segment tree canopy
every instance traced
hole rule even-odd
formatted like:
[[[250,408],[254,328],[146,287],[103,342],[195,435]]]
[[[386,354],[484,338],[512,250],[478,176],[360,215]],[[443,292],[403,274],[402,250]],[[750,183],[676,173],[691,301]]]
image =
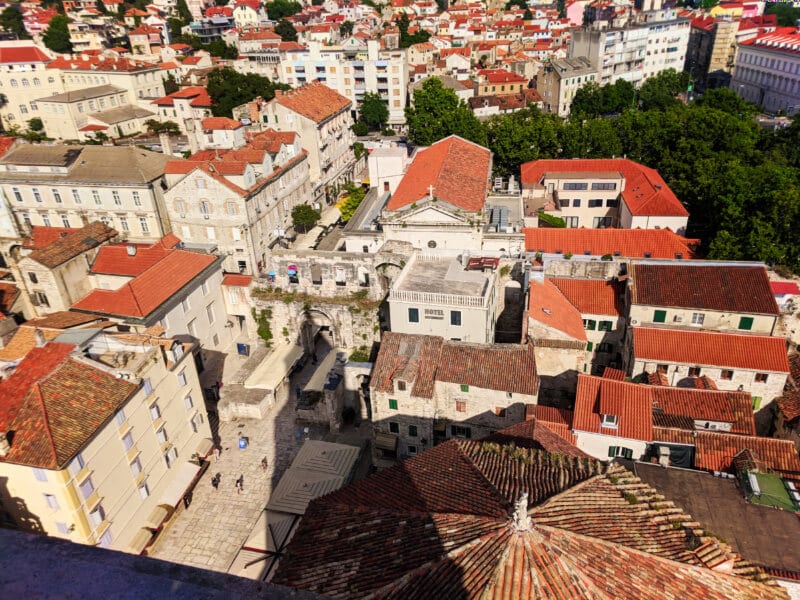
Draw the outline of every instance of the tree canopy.
[[[400,35],[399,44],[400,48],[406,48],[414,44],[425,42],[430,38],[430,33],[420,28],[413,34],[409,34],[410,20],[407,14],[403,13],[397,21],[397,24]]]
[[[449,135],[454,134],[474,142],[485,146],[487,141],[485,129],[463,100],[459,99],[453,90],[444,87],[439,78],[428,78],[420,89],[415,90],[413,96],[413,106],[406,107],[405,112],[409,137],[415,144],[427,146]]]
[[[299,13],[302,9],[302,5],[300,3],[293,0],[273,0],[266,4],[268,16],[270,20],[277,21],[289,16]]]
[[[187,0],[177,0],[177,4],[176,7],[179,18],[187,25],[192,22],[193,18],[190,10],[186,1]]]
[[[779,26],[787,26],[792,27],[796,25],[798,19],[800,19],[800,7],[796,8],[790,3],[768,2],[765,7],[764,14],[775,14],[777,17],[777,22]]]
[[[274,27],[274,33],[281,36],[282,41],[286,42],[289,41],[297,41],[298,37],[297,32],[292,23],[282,18]]]
[[[388,121],[389,115],[389,111],[386,103],[378,93],[370,92],[366,92],[360,106],[359,111],[361,119],[372,129],[378,129]]]
[[[72,45],[70,41],[70,34],[68,28],[69,18],[60,14],[53,17],[43,35],[42,40],[46,47],[54,52],[63,54],[72,52]]]
[[[23,16],[17,5],[12,4],[5,8],[0,15],[0,28],[8,32],[16,34],[19,39],[29,39],[29,36],[24,26]]]
[[[294,227],[305,232],[314,227],[321,217],[321,213],[309,205],[305,204],[301,204],[294,207],[291,214]]]
[[[341,37],[345,38],[351,35],[353,31],[354,24],[352,21],[346,20],[341,24],[339,29],[339,33]]]
[[[221,116],[232,117],[232,108],[250,101],[259,96],[268,101],[273,98],[277,89],[286,90],[291,89],[287,85],[273,82],[266,78],[253,73],[243,74],[238,72],[229,67],[211,71],[208,76],[207,90],[214,103],[211,110],[215,116]]]

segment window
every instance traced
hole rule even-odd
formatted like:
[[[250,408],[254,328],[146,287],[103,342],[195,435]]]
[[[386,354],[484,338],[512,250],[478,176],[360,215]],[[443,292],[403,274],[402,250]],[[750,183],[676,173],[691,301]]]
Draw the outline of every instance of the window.
[[[52,192],[53,197],[55,202],[61,204],[62,202],[62,198],[58,189],[53,189]]]
[[[738,329],[745,330],[751,330],[754,321],[753,317],[741,317],[739,322]]]
[[[395,399],[389,399],[389,409],[394,410],[398,410],[398,401]]]
[[[87,499],[91,496],[95,489],[92,482],[91,477],[87,477],[83,482],[78,485],[84,498]]]
[[[618,199],[607,199],[606,202],[606,207],[618,207],[619,202]]]
[[[565,208],[570,206],[570,200],[568,199],[562,199],[560,200],[559,201],[560,207]]]
[[[55,510],[59,509],[59,504],[56,497],[50,494],[44,494],[45,500],[49,508]]]
[[[418,437],[418,429],[416,425],[409,425],[408,428],[408,433],[409,437]]]
[[[192,319],[187,325],[187,330],[189,334],[193,337],[196,337],[196,319]]]
[[[65,535],[70,533],[70,530],[67,524],[62,522],[56,522],[56,526],[58,533],[63,534]]]
[[[95,528],[101,524],[105,519],[105,513],[102,505],[98,505],[89,515],[89,520],[93,528]]]
[[[42,482],[46,482],[48,481],[47,476],[47,474],[45,470],[38,468],[33,468],[33,473],[36,480]]]
[[[620,457],[628,459],[632,459],[633,451],[627,448],[614,446],[610,446],[608,453],[609,458]]]
[[[407,387],[406,386],[406,382],[401,380],[400,380],[398,381],[397,382],[397,387],[398,391],[406,391]]]
[[[450,311],[450,320],[451,326],[461,326],[462,322],[462,315],[461,311]]]
[[[602,414],[601,417],[601,427],[609,427],[614,428],[618,427],[618,415]]]
[[[38,283],[38,277],[36,273],[32,272],[28,272],[28,276],[30,281],[35,284]]]
[[[134,441],[132,433],[129,430],[122,438],[122,442],[124,447],[126,451],[131,449],[134,445]]]
[[[726,380],[732,380],[735,371],[731,370],[723,369],[721,372],[721,379]]]
[[[121,228],[123,232],[129,232],[130,228],[126,217],[120,217],[119,219]]]
[[[92,195],[94,202],[96,205],[100,205],[101,203],[100,195],[98,190],[92,190]]]
[[[191,422],[192,429],[196,434],[200,429],[200,427],[203,423],[203,419],[202,414],[198,412],[192,417]]]
[[[69,472],[74,476],[80,473],[84,466],[85,466],[85,462],[80,452],[70,464],[68,468]]]
[[[408,454],[411,455],[416,455],[417,453],[417,446],[413,445],[409,445],[408,448]]]
[[[665,374],[668,372],[669,365],[667,364],[658,364],[657,367],[657,372]]]
[[[692,316],[692,324],[697,325],[702,325],[704,321],[705,314],[703,313],[693,313]]]
[[[584,328],[587,330],[592,330],[592,331],[596,329],[597,323],[595,320],[588,319],[584,319],[583,322]]]
[[[578,182],[569,182],[564,183],[563,190],[588,190],[588,183]]]
[[[41,218],[44,226],[49,227],[51,226],[51,223],[48,215],[47,214],[43,214]]]
[[[138,476],[141,473],[142,469],[141,463],[138,457],[137,457],[130,463],[129,467],[131,472],[134,477]]]
[[[664,323],[666,320],[666,311],[664,310],[655,310],[654,313],[653,322],[656,323]]]
[[[756,373],[754,380],[757,383],[766,383],[768,379],[768,374],[766,373]]]
[[[63,227],[68,228],[70,227],[70,224],[68,215],[64,214],[61,215],[61,220]]]
[[[23,200],[21,193],[19,189],[15,187],[11,189],[15,198],[18,202],[22,202]]]
[[[145,393],[146,396],[149,396],[152,392],[153,391],[152,384],[149,378],[145,378],[143,381],[143,386]]]
[[[208,216],[210,212],[210,205],[207,201],[203,200],[199,204],[200,213],[205,216]]]
[[[469,385],[465,384],[460,384],[460,391],[463,392],[469,392]]]
[[[408,322],[411,323],[419,323],[419,309],[417,308],[409,308],[408,311]]]
[[[455,408],[456,412],[458,412],[462,413],[466,412],[466,402],[464,401],[456,401],[455,404]]]
[[[183,387],[187,385],[187,378],[185,373],[185,369],[179,373],[177,377],[179,386]]]
[[[184,403],[186,411],[192,408],[193,408],[193,400],[191,396],[192,395],[187,395],[184,399]]]
[[[206,282],[205,281],[201,283],[201,288],[203,296],[208,294],[208,286]]]
[[[150,405],[149,410],[150,417],[153,422],[159,419],[161,415],[159,406],[157,402]]]
[[[143,233],[149,233],[149,226],[146,217],[140,217],[139,220],[140,226]]]
[[[616,190],[616,183],[592,183],[591,190],[596,191],[601,191]]]
[[[603,342],[598,344],[597,348],[597,352],[602,353],[611,353],[613,349],[613,348],[612,344],[605,342]]]
[[[701,367],[689,367],[688,371],[688,375],[691,377],[699,377],[701,374]]]
[[[141,206],[142,204],[140,194],[138,191],[132,191],[132,196],[135,206]]]
[[[451,436],[454,437],[470,439],[471,437],[471,428],[457,425],[451,425]]]
[[[603,200],[601,199],[589,199],[588,202],[588,206],[589,208],[593,208],[602,207],[603,205]]]
[[[760,408],[761,400],[762,402],[762,397],[755,396],[752,398],[752,402],[753,410],[756,411]]]
[[[168,440],[168,436],[166,431],[164,427],[160,427],[156,432],[156,437],[159,443],[159,444],[163,444],[167,442]]]
[[[206,311],[209,324],[213,324],[215,319],[213,304],[214,303],[210,304],[206,307]]]
[[[212,240],[216,240],[216,232],[214,228],[212,227],[206,227],[206,235],[207,239]]]
[[[120,206],[122,204],[119,192],[120,191],[114,190],[112,192],[112,197],[115,205]]]
[[[599,323],[598,330],[601,331],[611,331],[613,326],[613,325],[612,321],[600,321]]]
[[[190,304],[188,298],[189,297],[186,297],[182,299],[181,304],[182,309],[184,314],[188,313],[190,309]]]
[[[142,499],[146,499],[150,495],[149,488],[146,481],[145,480],[138,488],[139,494]]]
[[[42,201],[41,195],[38,189],[33,187],[32,191],[34,198],[37,203],[41,203]]]
[[[389,432],[395,434],[399,434],[399,423],[395,422],[389,422]]]
[[[573,203],[572,206],[575,207],[581,207],[581,200],[579,199],[573,199]]]
[[[175,447],[171,447],[164,455],[165,462],[168,468],[171,468],[172,465],[177,458],[177,451]]]
[[[572,217],[563,217],[564,220],[566,224],[567,228],[578,228],[579,224],[579,217],[575,216],[570,216]]]

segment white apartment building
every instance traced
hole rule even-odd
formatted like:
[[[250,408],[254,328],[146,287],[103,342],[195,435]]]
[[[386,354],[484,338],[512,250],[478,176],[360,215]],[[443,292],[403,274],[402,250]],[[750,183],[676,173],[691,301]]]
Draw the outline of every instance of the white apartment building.
[[[562,117],[568,117],[571,105],[577,90],[589,83],[598,83],[598,72],[587,57],[579,56],[574,58],[558,59],[551,59],[538,76],[537,81],[537,89],[543,100],[543,107],[545,111],[555,113]]]
[[[641,26],[647,28],[647,48],[643,67],[644,73],[644,81],[667,69],[674,69],[680,72],[683,68],[687,52],[691,28],[691,19],[677,16],[682,8],[672,7],[642,13],[644,22]]]
[[[94,333],[86,329],[80,336],[67,331],[53,341],[39,343],[0,386],[0,396],[17,410],[4,413],[0,425],[0,512],[20,529],[81,543],[140,554],[151,542],[164,521],[169,519],[202,470],[197,458],[208,456],[213,446],[190,344],[148,335]]]
[[[100,221],[134,242],[157,239],[169,231],[169,223],[163,201],[163,171],[169,157],[132,146],[119,147],[54,145],[50,146],[25,144],[17,147],[0,159],[0,186],[21,232],[28,233],[32,225],[80,228],[84,221]]]
[[[166,196],[167,213],[176,233],[186,244],[212,244],[224,257],[224,270],[236,273],[258,274],[264,269],[270,248],[292,225],[291,214],[293,207],[311,201],[308,153],[301,148],[299,135],[293,132],[279,132],[269,129],[251,138],[247,145],[237,149],[218,149],[202,151],[185,160],[171,160],[166,167],[166,176],[169,186]],[[203,121],[220,121],[219,117]],[[226,118],[234,127],[235,121]]]
[[[27,121],[33,118],[42,116],[37,100],[42,97],[58,93],[63,91],[63,85],[57,73],[47,71],[47,66],[53,59],[39,47],[30,42],[16,41],[12,42],[2,41],[0,46],[0,117],[4,128],[16,126],[23,130],[27,128]]]
[[[796,28],[778,28],[776,31],[739,43],[733,75],[730,85],[731,89],[745,100],[761,106],[764,110],[772,112],[783,111],[790,115],[797,113],[800,107],[800,34]]]
[[[644,70],[648,41],[648,30],[643,28],[634,27],[627,29],[608,29],[604,30],[578,29],[574,31],[570,45],[569,57],[586,56],[598,70],[598,82],[601,86],[611,84],[620,79],[628,81],[637,87],[644,81]]]

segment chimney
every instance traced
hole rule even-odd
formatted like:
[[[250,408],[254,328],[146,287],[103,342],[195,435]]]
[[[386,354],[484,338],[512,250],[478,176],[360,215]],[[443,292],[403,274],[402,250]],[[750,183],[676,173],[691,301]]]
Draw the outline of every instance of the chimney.
[[[8,438],[7,432],[0,432],[0,457],[6,457],[10,451],[11,447]]]
[[[136,246],[131,244],[130,244],[126,246],[127,254],[127,255],[131,257],[136,256],[137,250]]]
[[[37,328],[34,333],[35,333],[36,347],[44,347],[47,343],[47,341],[44,336],[41,330]]]
[[[159,138],[160,144],[162,148],[162,153],[168,156],[172,156],[173,154],[172,140],[170,135],[167,133],[160,133]]]

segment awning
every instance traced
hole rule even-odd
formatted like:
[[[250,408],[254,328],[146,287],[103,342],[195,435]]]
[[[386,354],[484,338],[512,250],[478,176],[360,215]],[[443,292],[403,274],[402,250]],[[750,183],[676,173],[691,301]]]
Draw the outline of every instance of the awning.
[[[145,521],[144,526],[149,529],[158,529],[167,517],[169,512],[164,506],[156,506],[151,512]]]
[[[284,379],[288,375],[295,364],[302,356],[304,352],[302,347],[295,344],[280,344],[268,355],[262,361],[245,380],[244,385],[245,389],[254,389],[275,390],[279,388]]]
[[[135,555],[141,554],[150,542],[154,534],[150,530],[140,528],[127,547],[127,551]]]
[[[197,447],[196,452],[201,458],[206,458],[210,454],[214,447],[214,443],[211,439],[205,438],[199,442]]]
[[[377,433],[375,439],[375,448],[390,451],[396,451],[398,439],[396,435],[392,434],[384,433]]]
[[[174,478],[163,494],[160,503],[173,507],[176,507],[181,501],[187,490],[194,480],[201,468],[198,464],[186,462],[176,468]]]

